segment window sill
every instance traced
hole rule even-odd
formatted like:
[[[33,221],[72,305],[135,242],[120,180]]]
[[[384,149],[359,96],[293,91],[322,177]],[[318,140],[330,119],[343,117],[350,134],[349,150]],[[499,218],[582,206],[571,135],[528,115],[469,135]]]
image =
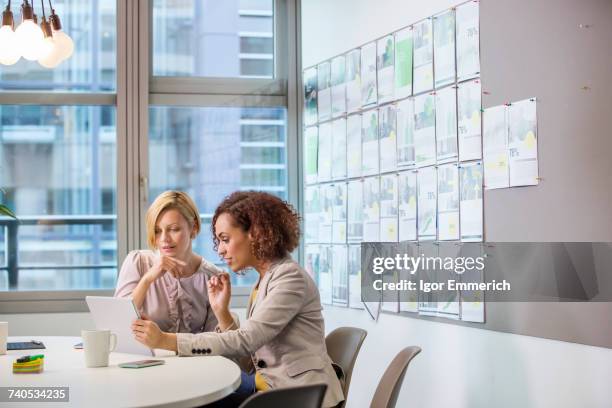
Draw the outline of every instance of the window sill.
[[[89,310],[85,301],[85,296],[113,296],[114,290],[75,290],[73,291],[22,291],[0,292],[0,314],[41,313],[88,312]],[[244,308],[248,305],[249,292],[249,288],[243,287],[236,287],[234,290],[230,305],[231,308]]]

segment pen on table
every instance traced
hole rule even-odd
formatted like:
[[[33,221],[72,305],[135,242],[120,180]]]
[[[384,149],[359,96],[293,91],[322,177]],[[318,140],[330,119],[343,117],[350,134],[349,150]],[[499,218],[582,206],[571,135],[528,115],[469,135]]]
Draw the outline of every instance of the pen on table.
[[[44,357],[44,355],[34,355],[32,356],[24,356],[17,359],[18,364],[19,363],[23,363],[32,361],[38,359],[43,359]]]

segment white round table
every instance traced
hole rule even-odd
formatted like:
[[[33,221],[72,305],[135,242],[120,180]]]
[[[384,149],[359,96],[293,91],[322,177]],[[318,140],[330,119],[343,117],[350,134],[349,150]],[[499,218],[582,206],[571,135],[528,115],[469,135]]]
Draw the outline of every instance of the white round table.
[[[44,407],[70,406],[79,407],[190,407],[203,405],[220,399],[230,394],[240,385],[240,368],[228,358],[216,356],[180,357],[176,356],[156,357],[111,352],[108,367],[96,368],[85,368],[83,350],[76,350],[72,347],[82,339],[75,337],[9,337],[8,341],[28,341],[32,339],[43,341],[46,350],[24,350],[8,351],[7,355],[0,356],[0,387],[69,387],[69,403],[29,402],[0,403],[4,407],[12,406],[21,408],[37,406]],[[44,354],[45,358],[43,374],[12,374],[12,364],[18,356]],[[129,369],[117,367],[119,363],[148,359],[164,359],[166,364],[138,369]]]

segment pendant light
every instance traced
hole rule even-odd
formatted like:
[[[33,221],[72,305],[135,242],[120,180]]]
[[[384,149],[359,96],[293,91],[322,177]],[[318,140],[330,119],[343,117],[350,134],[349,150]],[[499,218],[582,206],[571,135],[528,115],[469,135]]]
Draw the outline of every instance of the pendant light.
[[[68,58],[73,54],[74,48],[74,43],[70,36],[65,33],[62,29],[61,22],[59,16],[55,14],[55,10],[53,8],[51,4],[51,0],[49,0],[49,6],[51,10],[51,14],[49,17],[49,21],[51,25],[53,38],[56,47],[58,47],[58,50],[61,60],[64,60]]]
[[[24,0],[21,9],[22,21],[15,31],[16,37],[16,43],[20,50],[23,57],[28,60],[33,61],[37,60],[40,57],[43,50],[43,43],[44,37],[42,31],[35,22],[33,8],[29,3],[28,0]]]
[[[16,43],[16,35],[14,31],[14,21],[10,6],[11,2],[9,0],[6,8],[2,15],[2,25],[0,28],[0,64],[7,65],[13,65],[20,59],[21,55],[19,48]]]
[[[40,65],[46,68],[54,68],[62,62],[59,48],[53,36],[52,30],[50,22],[47,21],[45,13],[43,0],[41,0],[42,11],[43,15],[40,26],[43,33],[44,38],[43,42],[44,48],[38,61]]]
[[[14,65],[22,56],[29,61],[38,60],[39,64],[46,68],[53,68],[72,55],[74,50],[74,41],[63,31],[60,19],[49,0],[49,6],[51,13],[48,19],[45,13],[44,0],[41,0],[42,16],[40,27],[38,26],[37,17],[34,11],[34,0],[31,5],[28,0],[23,0],[21,7],[21,22],[15,31],[14,19],[11,9],[11,0],[8,0],[8,5],[2,13],[2,26],[0,26],[0,64],[7,65]]]

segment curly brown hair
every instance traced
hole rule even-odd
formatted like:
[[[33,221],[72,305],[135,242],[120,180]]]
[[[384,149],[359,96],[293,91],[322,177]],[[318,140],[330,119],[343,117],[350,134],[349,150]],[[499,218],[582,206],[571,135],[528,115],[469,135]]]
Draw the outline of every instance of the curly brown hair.
[[[271,260],[284,257],[298,246],[300,237],[300,216],[292,205],[269,193],[253,191],[236,191],[225,198],[217,208],[213,217],[211,226],[215,252],[219,243],[215,227],[218,217],[225,213],[231,215],[233,222],[245,232],[250,232],[253,239],[251,250],[254,256],[260,260]]]

